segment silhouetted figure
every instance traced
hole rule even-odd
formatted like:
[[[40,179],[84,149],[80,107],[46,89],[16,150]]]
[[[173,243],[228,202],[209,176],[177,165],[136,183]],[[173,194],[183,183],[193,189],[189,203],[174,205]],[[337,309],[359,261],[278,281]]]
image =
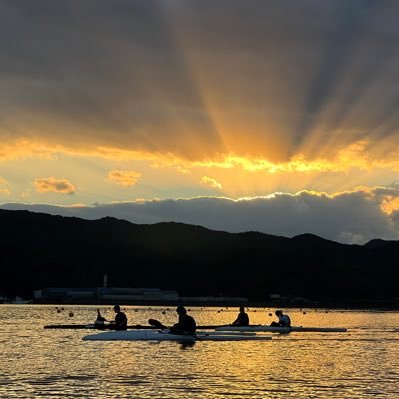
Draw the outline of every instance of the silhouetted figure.
[[[178,306],[176,310],[178,314],[179,318],[178,323],[174,324],[174,326],[169,330],[173,334],[183,334],[187,335],[194,334],[196,330],[196,323],[193,317],[187,315],[187,313],[186,309],[182,306]]]
[[[247,313],[245,313],[245,311],[244,307],[241,306],[239,309],[239,313],[236,319],[232,324],[234,326],[248,326],[249,324],[249,318]]]
[[[271,326],[282,327],[290,327],[291,325],[291,321],[289,316],[284,314],[283,314],[282,310],[277,310],[276,309],[275,314],[278,318],[279,319],[278,322],[274,322],[274,321],[270,324]]]
[[[114,326],[116,330],[126,330],[127,328],[127,318],[125,314],[126,313],[121,312],[120,307],[119,305],[115,305],[113,309],[116,314],[115,317],[115,321],[113,322],[111,322]]]
[[[94,326],[99,329],[104,328],[106,320],[104,317],[102,317],[99,309],[97,309],[97,317],[94,323]]]

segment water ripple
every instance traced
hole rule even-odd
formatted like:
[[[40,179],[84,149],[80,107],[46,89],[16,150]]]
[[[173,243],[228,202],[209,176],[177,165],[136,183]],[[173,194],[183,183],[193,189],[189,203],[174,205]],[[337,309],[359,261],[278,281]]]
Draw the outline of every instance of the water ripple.
[[[87,306],[65,306],[64,314],[57,313],[54,306],[29,306],[13,307],[2,305],[0,309],[0,346],[0,399],[11,398],[130,398],[150,399],[159,398],[185,399],[189,398],[214,399],[223,398],[314,399],[371,398],[397,399],[399,382],[399,312],[353,312],[331,311],[327,314],[307,309],[305,315],[298,311],[290,311],[291,318],[299,325],[330,326],[347,326],[349,330],[348,334],[296,333],[281,335],[275,334],[272,341],[258,342],[198,342],[190,347],[173,342],[148,343],[144,342],[85,342],[80,339],[88,332],[81,330],[45,330],[41,327],[46,324],[65,324],[65,317],[71,310],[75,314],[74,323],[86,323],[95,317],[95,308]],[[128,307],[126,313],[136,323],[145,323],[148,318],[161,319],[165,324],[175,322],[175,313],[162,307],[138,308]],[[236,308],[218,313],[216,308],[193,309],[192,313],[200,324],[228,323],[235,316]],[[254,324],[269,322],[270,308],[249,313]],[[104,307],[101,312],[111,314],[112,309]]]

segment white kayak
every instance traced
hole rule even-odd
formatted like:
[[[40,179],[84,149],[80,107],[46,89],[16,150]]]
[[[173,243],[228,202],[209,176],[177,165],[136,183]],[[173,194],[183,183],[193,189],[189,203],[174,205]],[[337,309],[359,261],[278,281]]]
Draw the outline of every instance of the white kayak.
[[[261,325],[253,325],[251,326],[240,326],[242,327],[234,326],[222,326],[215,329],[216,331],[245,332],[274,332],[278,333],[301,332],[347,332],[347,328],[335,327],[304,327],[300,326],[284,327],[271,326]]]
[[[192,335],[183,335],[173,334],[166,330],[130,330],[128,331],[112,331],[88,335],[83,337],[83,340],[98,341],[122,341],[120,340],[129,341],[204,341],[253,341],[251,340],[261,341],[273,339],[269,336],[259,336],[255,334],[235,333],[231,333],[212,332],[208,333],[202,332],[198,332]]]

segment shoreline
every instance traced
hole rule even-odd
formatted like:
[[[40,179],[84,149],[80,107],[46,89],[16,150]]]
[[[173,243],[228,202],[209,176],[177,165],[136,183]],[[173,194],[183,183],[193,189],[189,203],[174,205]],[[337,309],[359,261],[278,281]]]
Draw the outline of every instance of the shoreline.
[[[304,310],[343,310],[341,311],[349,310],[399,311],[399,302],[386,300],[376,301],[365,301],[339,302],[325,301],[310,302],[301,304],[297,304],[281,302],[259,301],[237,302],[199,301],[106,301],[81,301],[62,300],[58,301],[42,300],[40,301],[34,300],[29,304],[18,304],[2,303],[5,305],[63,305],[111,306],[117,303],[122,306],[149,306],[162,307],[166,306],[173,307],[179,305],[199,307],[214,307],[235,308],[243,305],[245,308],[274,309],[278,308]]]

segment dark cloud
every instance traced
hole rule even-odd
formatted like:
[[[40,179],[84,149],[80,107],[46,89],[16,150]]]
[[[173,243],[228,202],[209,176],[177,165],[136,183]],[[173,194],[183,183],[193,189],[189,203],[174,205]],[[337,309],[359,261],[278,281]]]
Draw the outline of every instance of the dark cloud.
[[[156,2],[119,2],[91,1],[85,2],[69,1],[58,4],[50,1],[31,2],[1,3],[0,15],[9,22],[3,26],[1,40],[7,44],[0,58],[2,76],[8,89],[7,97],[0,98],[8,110],[4,110],[6,124],[12,130],[19,116],[23,116],[31,125],[30,131],[56,141],[71,143],[77,139],[83,143],[124,147],[152,150],[167,147],[174,151],[177,144],[170,140],[170,135],[178,135],[177,124],[180,118],[187,119],[202,129],[205,140],[204,150],[218,141],[208,117],[203,111],[200,97],[186,67],[181,52],[177,47]],[[185,142],[179,144],[184,154]],[[176,112],[180,109],[181,114],[177,117]]]
[[[39,178],[34,181],[34,186],[39,193],[54,192],[71,195],[75,193],[76,189],[75,186],[65,179],[56,178],[52,177],[46,178]]]
[[[2,87],[0,94],[1,136],[10,140],[22,136],[42,137],[51,142],[79,146],[103,145],[135,150],[166,151],[192,158],[205,158],[225,151],[256,152],[270,158],[287,158],[305,143],[310,131],[323,121],[323,129],[317,129],[323,143],[323,133],[343,129],[347,133],[340,136],[341,143],[372,135],[377,138],[396,134],[399,120],[395,117],[399,99],[397,88],[399,77],[398,30],[399,4],[395,1],[342,0],[330,1],[324,0],[242,1],[230,0],[210,1],[196,0],[174,1],[36,0],[4,1],[0,2],[0,80]],[[213,116],[216,111],[225,126],[224,136],[246,133],[247,144],[225,145]],[[276,141],[276,128],[283,144],[279,151],[271,150],[270,141]],[[361,100],[366,100],[358,113],[347,119],[350,111]],[[320,122],[321,114],[330,107],[332,111]]]
[[[304,233],[312,233],[333,240],[349,243],[363,243],[374,238],[399,239],[399,226],[397,213],[384,213],[381,207],[385,200],[399,199],[399,188],[385,188],[367,189],[339,194],[333,197],[322,194],[303,192],[296,195],[277,194],[273,197],[236,201],[220,198],[198,198],[186,200],[161,200],[104,204],[97,204],[92,206],[60,207],[45,205],[8,204],[0,206],[5,209],[26,209],[34,211],[67,216],[76,216],[88,219],[93,219],[109,216],[128,220],[135,223],[151,223],[171,221],[200,225],[213,229],[233,232],[258,231],[277,235],[292,236]]]

